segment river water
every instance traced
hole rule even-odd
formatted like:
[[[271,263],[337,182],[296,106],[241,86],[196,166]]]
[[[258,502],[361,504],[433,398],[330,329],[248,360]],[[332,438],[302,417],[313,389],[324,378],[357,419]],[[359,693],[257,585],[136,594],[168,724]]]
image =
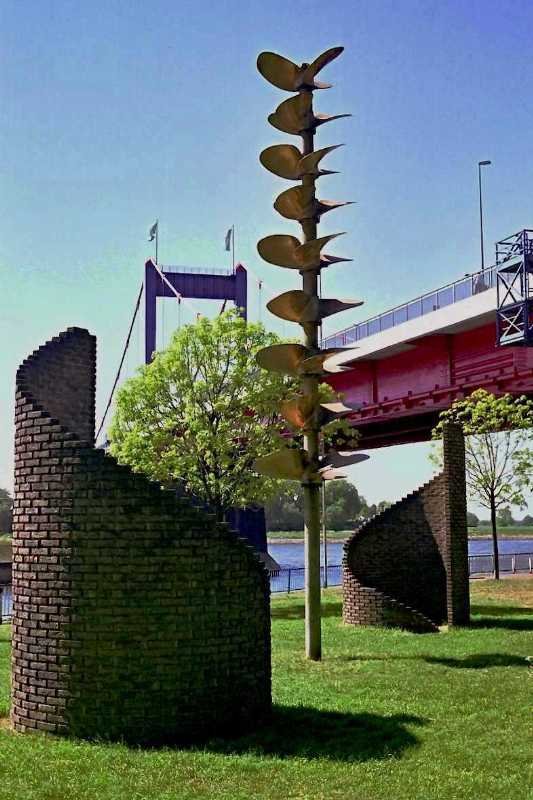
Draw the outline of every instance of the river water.
[[[294,544],[285,543],[279,544],[269,544],[268,551],[281,567],[304,567],[304,546],[302,542]],[[515,553],[533,553],[533,539],[503,539],[499,539],[499,551],[501,555]],[[470,538],[468,547],[469,555],[492,555],[492,543],[490,538]],[[342,564],[343,548],[343,542],[328,542],[328,564],[333,565]]]

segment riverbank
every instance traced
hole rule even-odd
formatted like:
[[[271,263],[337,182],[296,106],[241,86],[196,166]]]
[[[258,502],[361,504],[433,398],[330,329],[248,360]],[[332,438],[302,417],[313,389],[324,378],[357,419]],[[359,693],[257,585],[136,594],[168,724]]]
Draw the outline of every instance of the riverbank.
[[[282,544],[300,544],[304,541],[303,531],[277,531],[267,533],[267,544],[271,545]],[[533,527],[522,527],[518,526],[505,528],[498,531],[498,540],[515,539],[533,539]],[[491,540],[491,532],[489,528],[468,528],[468,534],[469,538],[479,540]],[[328,531],[327,535],[328,541],[333,542],[344,543],[350,536],[352,531],[347,530],[345,531]]]

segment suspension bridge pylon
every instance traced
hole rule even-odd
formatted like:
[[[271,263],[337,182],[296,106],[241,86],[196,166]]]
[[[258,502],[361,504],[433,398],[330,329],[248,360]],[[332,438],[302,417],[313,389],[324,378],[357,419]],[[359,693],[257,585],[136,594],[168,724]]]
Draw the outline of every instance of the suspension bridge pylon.
[[[145,264],[145,280],[144,284],[145,304],[145,363],[150,363],[156,348],[157,316],[156,306],[158,297],[202,299],[233,301],[243,317],[247,319],[247,270],[240,262],[234,269],[197,268],[162,266],[149,259]]]

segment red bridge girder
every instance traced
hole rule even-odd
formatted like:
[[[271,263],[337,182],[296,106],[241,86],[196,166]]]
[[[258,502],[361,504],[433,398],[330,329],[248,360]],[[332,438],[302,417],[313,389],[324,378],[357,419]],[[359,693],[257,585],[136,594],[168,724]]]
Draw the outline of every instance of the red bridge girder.
[[[361,433],[360,448],[373,448],[429,440],[440,411],[449,407],[454,400],[462,398],[478,388],[483,388],[497,395],[508,393],[533,397],[533,347],[497,347],[496,342],[496,325],[492,323],[471,330],[454,333],[430,335],[408,342],[409,349],[391,355],[375,356],[357,360],[349,371],[331,377],[330,382],[335,389],[343,393],[346,400],[364,403],[361,410],[350,415],[350,420]]]

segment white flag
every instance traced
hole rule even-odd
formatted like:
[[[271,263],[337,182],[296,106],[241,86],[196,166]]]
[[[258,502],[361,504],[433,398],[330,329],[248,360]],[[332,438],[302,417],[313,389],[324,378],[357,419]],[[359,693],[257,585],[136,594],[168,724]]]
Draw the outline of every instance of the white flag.
[[[158,220],[155,220],[157,221],[153,224],[149,230],[149,237],[148,241],[153,241],[155,238],[158,232]]]
[[[231,227],[227,232],[225,239],[225,249],[228,253],[230,250],[233,230]]]

